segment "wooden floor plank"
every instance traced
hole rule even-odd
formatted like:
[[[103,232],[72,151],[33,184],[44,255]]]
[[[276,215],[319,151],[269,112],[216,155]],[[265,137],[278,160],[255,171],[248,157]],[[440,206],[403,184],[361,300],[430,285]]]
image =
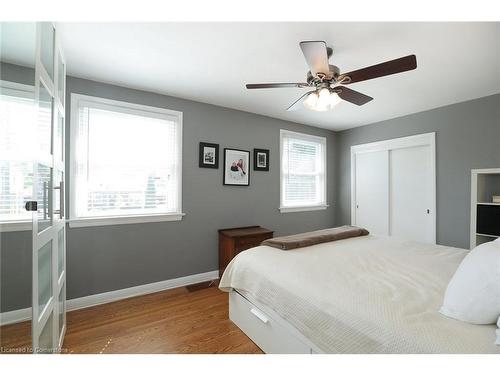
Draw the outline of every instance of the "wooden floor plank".
[[[63,352],[70,353],[103,354],[112,353],[263,353],[228,317],[228,294],[222,292],[215,286],[207,287],[208,283],[204,288],[200,285],[190,288],[177,288],[172,290],[131,298],[67,313],[67,330],[63,348]],[[4,348],[25,348],[30,346],[30,321],[6,326],[0,328],[0,345]]]

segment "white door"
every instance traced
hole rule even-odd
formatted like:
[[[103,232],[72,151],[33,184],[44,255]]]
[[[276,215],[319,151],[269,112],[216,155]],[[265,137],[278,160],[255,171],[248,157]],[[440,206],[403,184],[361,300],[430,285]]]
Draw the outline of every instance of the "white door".
[[[37,205],[32,204],[27,207],[35,211],[33,215],[33,267],[32,278],[32,344],[35,353],[57,353],[61,347],[65,330],[65,226],[64,203],[64,103],[65,81],[65,64],[56,37],[54,25],[48,22],[37,24],[37,51],[35,75],[36,125],[37,148],[34,165],[33,186],[33,196]]]
[[[427,243],[436,243],[435,154],[435,132],[400,138],[360,145],[351,146],[351,192],[352,200],[351,204],[352,224],[367,228],[372,234],[381,235],[387,235]]]
[[[431,208],[433,207],[433,186],[431,152],[429,145],[420,146],[396,149],[390,151],[390,202],[389,206],[390,216],[390,235],[401,238],[414,240],[426,243],[435,243]]]
[[[354,221],[355,225],[365,228],[373,234],[384,235],[388,235],[389,228],[388,205],[388,199],[389,195],[388,186],[388,151],[383,151],[365,152],[356,154],[355,161],[355,198],[355,210]]]

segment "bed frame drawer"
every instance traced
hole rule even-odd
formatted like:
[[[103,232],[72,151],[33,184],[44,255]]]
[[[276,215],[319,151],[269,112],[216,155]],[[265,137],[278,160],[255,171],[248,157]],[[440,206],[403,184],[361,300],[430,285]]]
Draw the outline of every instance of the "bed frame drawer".
[[[289,330],[263,311],[255,306],[237,292],[233,291],[229,293],[229,317],[250,339],[266,353],[273,354],[311,354],[312,351],[310,347],[291,334]]]

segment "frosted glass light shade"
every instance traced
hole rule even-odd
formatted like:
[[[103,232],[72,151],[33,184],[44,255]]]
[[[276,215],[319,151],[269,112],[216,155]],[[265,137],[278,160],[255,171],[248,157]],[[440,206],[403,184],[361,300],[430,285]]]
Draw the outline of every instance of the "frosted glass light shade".
[[[326,88],[321,89],[321,90],[310,93],[304,102],[305,107],[312,110],[321,112],[331,110],[343,100],[333,91]]]

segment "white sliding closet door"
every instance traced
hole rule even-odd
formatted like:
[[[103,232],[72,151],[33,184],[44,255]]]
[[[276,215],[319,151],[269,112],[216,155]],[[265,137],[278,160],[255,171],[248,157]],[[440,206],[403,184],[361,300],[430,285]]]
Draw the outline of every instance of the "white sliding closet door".
[[[387,235],[427,243],[435,243],[436,239],[435,188],[435,133],[428,133],[419,135],[360,145],[351,147],[351,221],[353,225],[364,227],[376,235]]]
[[[356,198],[356,225],[363,227],[369,230],[371,234],[387,235],[389,223],[388,218],[388,151],[376,151],[372,152],[360,153],[356,155],[356,167],[355,171],[356,185],[356,190],[355,194]]]
[[[430,145],[390,150],[390,202],[389,206],[390,216],[390,227],[389,234],[393,236],[428,243],[434,243],[433,222],[431,212],[433,193],[433,184]]]

